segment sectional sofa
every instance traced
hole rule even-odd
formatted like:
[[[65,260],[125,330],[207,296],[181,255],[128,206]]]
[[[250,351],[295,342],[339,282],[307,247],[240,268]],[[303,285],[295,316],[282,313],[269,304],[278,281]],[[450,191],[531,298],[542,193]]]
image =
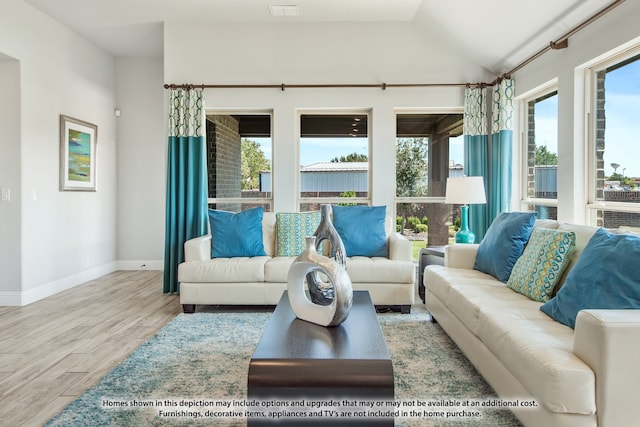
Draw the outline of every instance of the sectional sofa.
[[[636,358],[640,351],[640,310],[636,310],[640,295],[640,237],[624,234],[614,234],[601,229],[552,221],[536,221],[529,238],[520,242],[522,248],[506,281],[499,273],[489,274],[478,261],[484,240],[480,245],[452,245],[446,248],[444,266],[430,266],[425,269],[426,305],[433,318],[455,342],[502,399],[519,405],[509,407],[526,426],[588,427],[593,426],[613,427],[638,425],[636,404],[640,399],[640,371]],[[532,243],[533,238],[543,234],[574,240],[569,250],[561,249],[554,243]],[[513,255],[501,251],[512,243],[503,235],[501,244],[489,254],[489,262],[498,262]],[[518,286],[511,276],[541,284],[540,288]],[[561,258],[561,265],[553,263]]]
[[[301,241],[296,244],[303,244],[305,234],[312,235],[317,223],[312,224],[306,231],[293,223],[301,218],[308,219],[307,214],[263,212],[260,218],[261,243],[265,251],[256,256],[213,256],[217,245],[227,244],[235,239],[227,237],[216,238],[214,233],[191,239],[185,243],[185,262],[179,266],[178,275],[180,286],[180,301],[185,312],[194,312],[196,305],[276,305],[287,286],[287,275],[296,253],[282,250],[283,245],[294,244],[289,236],[283,237],[282,229],[296,229],[297,235],[292,239]],[[346,268],[355,290],[368,290],[375,306],[397,306],[404,312],[409,312],[415,298],[415,266],[412,261],[411,243],[395,231],[393,218],[384,215],[380,240],[384,251],[374,256],[350,256],[348,249]],[[365,244],[368,239],[373,240],[374,229],[366,226],[362,234]]]

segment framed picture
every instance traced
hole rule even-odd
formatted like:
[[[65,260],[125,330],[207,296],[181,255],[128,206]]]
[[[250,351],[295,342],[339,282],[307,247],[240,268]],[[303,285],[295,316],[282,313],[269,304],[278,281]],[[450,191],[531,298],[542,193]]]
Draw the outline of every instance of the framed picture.
[[[97,139],[97,126],[84,121],[61,115],[60,120],[60,191],[96,191]]]

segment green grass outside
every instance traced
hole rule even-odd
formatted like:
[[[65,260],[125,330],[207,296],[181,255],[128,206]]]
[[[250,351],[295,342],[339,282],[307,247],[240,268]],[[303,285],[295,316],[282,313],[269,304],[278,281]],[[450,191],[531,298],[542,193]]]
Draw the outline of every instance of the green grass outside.
[[[412,245],[412,259],[417,262],[420,249],[425,248],[426,246],[426,242],[422,240],[414,240],[416,241],[411,241]]]

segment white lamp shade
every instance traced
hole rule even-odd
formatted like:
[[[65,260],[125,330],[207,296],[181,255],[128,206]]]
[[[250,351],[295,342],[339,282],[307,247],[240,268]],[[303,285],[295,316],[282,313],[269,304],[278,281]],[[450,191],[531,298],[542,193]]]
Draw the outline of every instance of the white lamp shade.
[[[462,177],[451,177],[447,179],[445,203],[448,204],[482,204],[486,203],[484,183],[483,177],[479,176],[466,176]]]

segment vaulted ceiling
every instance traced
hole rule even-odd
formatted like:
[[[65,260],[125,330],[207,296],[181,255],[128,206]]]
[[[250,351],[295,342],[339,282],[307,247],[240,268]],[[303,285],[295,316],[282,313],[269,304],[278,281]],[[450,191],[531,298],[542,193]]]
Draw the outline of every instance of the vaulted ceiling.
[[[228,22],[248,23],[255,22],[271,22],[275,25],[298,22],[404,22],[438,32],[449,44],[448,48],[468,57],[496,75],[502,74],[599,11],[612,2],[600,0],[446,0],[288,0],[284,2],[275,0],[23,0],[72,29],[116,56],[163,56],[163,22],[194,22],[205,23]],[[269,5],[297,5],[297,16],[271,16]]]

